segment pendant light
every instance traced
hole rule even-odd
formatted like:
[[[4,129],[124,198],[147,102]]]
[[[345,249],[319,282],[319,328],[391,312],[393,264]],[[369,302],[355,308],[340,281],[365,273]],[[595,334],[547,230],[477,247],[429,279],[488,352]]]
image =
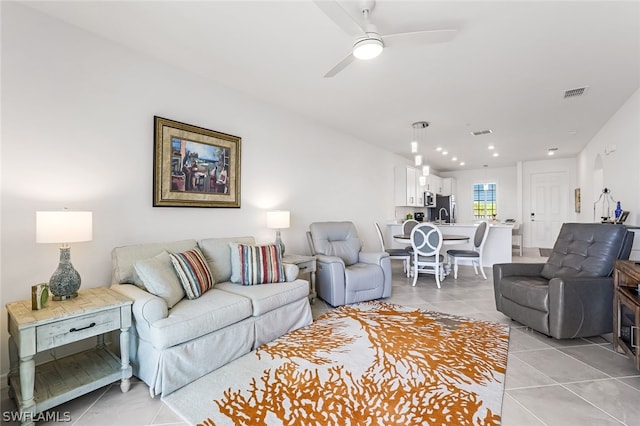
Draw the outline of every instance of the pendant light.
[[[420,121],[412,123],[413,133],[413,139],[411,143],[411,153],[414,154],[414,165],[417,167],[422,166],[423,162],[423,156],[420,154],[418,154],[420,143],[424,141],[424,131],[429,125],[429,123],[425,121]]]

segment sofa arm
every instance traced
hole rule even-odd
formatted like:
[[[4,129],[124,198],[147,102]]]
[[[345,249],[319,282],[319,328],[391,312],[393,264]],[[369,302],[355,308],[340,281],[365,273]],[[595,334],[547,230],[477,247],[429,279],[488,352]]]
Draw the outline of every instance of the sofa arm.
[[[385,252],[359,252],[359,262],[362,263],[382,265],[382,259],[389,256],[389,254]]]
[[[299,269],[297,265],[293,264],[283,263],[284,268],[285,278],[287,282],[291,282],[296,280],[299,274]]]
[[[132,312],[136,321],[143,323],[149,326],[156,321],[168,317],[168,307],[165,300],[137,287],[131,284],[112,284],[111,289],[133,300]]]
[[[563,278],[554,278],[549,281],[549,329],[552,336],[558,339],[595,336],[610,333],[613,329],[613,300],[614,286],[612,277],[567,277]]]

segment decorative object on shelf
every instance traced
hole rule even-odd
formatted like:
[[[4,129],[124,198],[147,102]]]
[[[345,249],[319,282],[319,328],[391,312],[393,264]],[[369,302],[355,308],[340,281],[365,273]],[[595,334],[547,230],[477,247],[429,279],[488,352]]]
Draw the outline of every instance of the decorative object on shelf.
[[[623,210],[622,210],[620,201],[618,201],[617,204],[614,214],[615,214],[615,218],[617,222],[620,217],[621,217]]]
[[[241,138],[155,116],[154,121],[155,144],[154,149],[154,190],[153,207],[173,206],[184,207],[240,207],[240,190]]]
[[[267,214],[267,228],[272,229],[276,229],[276,237],[275,244],[280,246],[282,255],[284,255],[285,251],[285,246],[281,239],[281,230],[286,229],[290,227],[290,212],[284,210],[268,211]]]
[[[611,195],[610,189],[605,187],[602,191],[598,199],[594,202],[593,213],[593,221],[596,222],[596,211],[598,203],[602,201],[601,221],[608,221],[610,218],[610,203],[615,203],[615,202]]]
[[[580,213],[581,211],[581,192],[580,188],[575,188],[574,193],[574,199],[575,211],[576,213]]]
[[[47,305],[49,297],[49,292],[48,287],[46,283],[43,283],[32,286],[32,310],[39,310],[45,308]]]
[[[62,243],[60,250],[60,259],[58,267],[51,277],[49,283],[49,291],[53,296],[53,300],[64,300],[76,297],[81,284],[81,279],[79,274],[74,268],[70,260],[70,248],[68,243],[92,241],[92,212],[86,211],[42,211],[36,212],[36,243]]]

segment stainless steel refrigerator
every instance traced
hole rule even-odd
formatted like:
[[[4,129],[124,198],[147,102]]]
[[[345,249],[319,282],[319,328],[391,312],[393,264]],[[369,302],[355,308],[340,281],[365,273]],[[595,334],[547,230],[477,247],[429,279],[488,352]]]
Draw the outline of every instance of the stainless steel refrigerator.
[[[446,223],[455,223],[456,208],[455,197],[454,195],[448,196],[442,196],[436,195],[436,206],[433,210],[433,214],[431,217],[432,220],[439,220],[440,218]]]

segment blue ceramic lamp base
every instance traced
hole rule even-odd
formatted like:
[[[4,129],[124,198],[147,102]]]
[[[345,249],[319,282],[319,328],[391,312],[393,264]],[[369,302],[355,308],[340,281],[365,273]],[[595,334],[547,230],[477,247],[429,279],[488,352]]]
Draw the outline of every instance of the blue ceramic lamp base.
[[[58,267],[49,280],[49,291],[53,296],[53,300],[57,300],[57,301],[70,299],[76,297],[81,284],[81,279],[79,274],[73,267],[70,261],[70,247],[60,247],[60,259]]]

